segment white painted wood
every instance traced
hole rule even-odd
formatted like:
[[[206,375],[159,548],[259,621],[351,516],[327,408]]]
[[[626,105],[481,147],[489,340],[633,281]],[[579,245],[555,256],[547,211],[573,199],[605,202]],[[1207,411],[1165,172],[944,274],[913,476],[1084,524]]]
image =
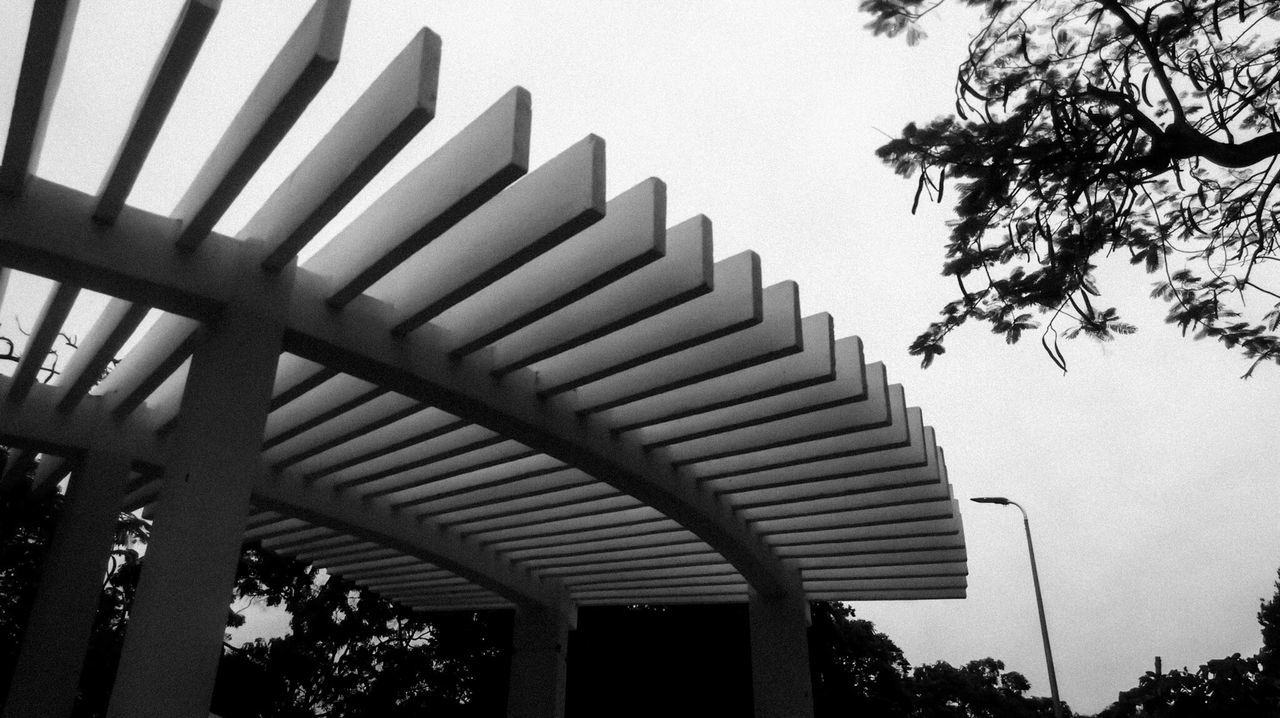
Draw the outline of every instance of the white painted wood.
[[[169,33],[163,49],[152,68],[144,89],[137,101],[125,137],[112,161],[96,195],[98,199],[93,215],[95,222],[111,224],[119,214],[180,90],[200,50],[220,7],[220,0],[187,0]]]
[[[504,440],[498,435],[485,436],[480,440],[456,449],[438,449],[427,458],[408,462],[408,468],[371,479],[353,479],[350,483],[351,487],[365,497],[395,496],[397,506],[414,495],[413,489],[454,476],[468,474],[536,457],[538,453],[517,442]],[[336,482],[335,487],[345,489],[348,484]],[[458,436],[464,435],[465,431],[459,431]]]
[[[298,432],[300,427],[310,425],[319,417],[343,413],[344,408],[358,406],[357,400],[366,397],[372,400],[371,392],[381,389],[373,383],[343,374],[337,374],[321,385],[279,408],[272,411],[268,417],[266,428],[266,443],[270,445],[281,442],[281,437]]]
[[[861,512],[876,508],[901,507],[909,506],[918,507],[928,502],[947,501],[951,499],[950,487],[945,484],[925,484],[919,486],[903,487],[868,493],[791,503],[780,506],[761,506],[750,509],[744,509],[740,512],[747,521],[776,527],[788,522],[806,526],[815,525],[826,515],[848,517],[854,512]]]
[[[573,602],[745,601],[749,585],[768,599],[809,595],[867,599],[963,596],[966,558],[961,525],[934,436],[877,364],[867,366],[856,336],[835,342],[828,314],[801,318],[794,283],[760,289],[758,259],[749,253],[712,265],[709,221],[700,216],[665,230],[664,186],[653,178],[603,204],[603,143],[592,136],[515,184],[528,166],[529,97],[518,87],[403,180],[299,268],[291,257],[434,111],[437,38],[423,32],[336,125],[235,240],[208,231],[331,70],[346,4],[318,4],[223,139],[241,145],[204,169],[175,221],[122,206],[110,227],[89,221],[102,202],[32,177],[22,198],[0,201],[0,265],[51,277],[69,295],[79,286],[114,297],[60,388],[4,379],[0,391],[28,395],[0,416],[0,432],[29,452],[75,455],[92,435],[91,413],[105,404],[120,420],[102,434],[133,459],[139,474],[128,481],[126,503],[153,505],[186,417],[176,416],[186,360],[228,312],[281,327],[285,353],[272,376],[262,451],[252,448],[254,514],[246,535],[425,610],[532,605],[562,615]],[[93,397],[87,391],[151,305],[170,312]],[[56,333],[58,310],[36,330]],[[180,85],[182,72],[164,70],[164,82]],[[146,156],[135,141],[128,161]]]
[[[581,413],[623,404],[657,394],[669,392],[711,378],[727,374],[799,352],[803,349],[800,318],[798,288],[793,282],[784,282],[764,289],[762,293],[762,319],[760,323],[639,365],[578,388],[575,393],[575,402]]]
[[[199,322],[172,314],[165,314],[149,329],[144,339],[136,345],[98,386],[98,393],[108,398],[113,416],[122,417],[132,412],[172,373],[191,356],[192,352],[205,340],[206,333]]]
[[[522,501],[536,502],[538,498],[545,496],[550,497],[563,490],[599,485],[593,478],[581,471],[565,467],[562,471],[497,484],[441,498],[432,498],[421,506],[425,511],[415,512],[421,515],[430,515],[446,522],[466,511],[482,510],[504,504],[504,510],[508,510],[517,505],[523,506]],[[395,495],[398,502],[407,497],[405,491]]]
[[[278,360],[276,375],[273,382],[271,411],[275,411],[285,403],[318,386],[318,382],[331,378],[335,373],[323,365],[286,352]]]
[[[336,308],[344,306],[400,263],[431,242],[528,170],[530,103],[528,92],[517,86],[383,194],[303,265],[307,270],[331,278],[334,288],[327,301]]]
[[[948,487],[919,487],[912,490],[927,496],[919,503],[849,508],[821,514],[792,517],[752,519],[752,523],[762,535],[767,536],[795,533],[818,532],[831,528],[844,528],[889,523],[908,523],[914,521],[952,517],[953,504]]]
[[[79,0],[50,0],[34,4],[18,79],[3,156],[0,160],[0,193],[15,196],[23,195],[26,181],[36,168],[49,119],[49,114],[58,90],[69,47],[79,5]]]
[[[348,0],[317,0],[268,68],[227,128],[174,210],[173,218],[181,221],[181,228],[175,239],[176,245],[185,251],[192,251],[204,241],[223,214],[331,74],[337,62],[348,11]]]
[[[492,344],[490,359],[495,375],[505,374],[631,325],[710,291],[713,280],[713,265],[711,255],[711,224],[705,217],[698,216],[668,229],[666,233],[666,254],[659,260],[601,289],[585,298]]]
[[[449,230],[400,263],[366,291],[372,296],[396,306],[391,319],[394,334],[406,334],[469,296],[515,271],[519,266],[552,248],[605,216],[604,140],[590,134],[490,200]]]
[[[584,499],[563,505],[558,505],[513,515],[498,515],[457,522],[451,526],[465,536],[478,536],[482,542],[494,533],[531,528],[544,529],[574,525],[578,522],[588,521],[621,513],[625,514],[645,507],[632,497],[619,494],[611,486],[591,487],[591,493]]]
[[[402,449],[378,454],[356,464],[337,471],[315,472],[308,474],[309,479],[316,480],[317,484],[339,490],[348,490],[357,486],[375,489],[379,486],[370,482],[391,477],[413,469],[429,466],[442,459],[461,453],[467,453],[505,440],[499,434],[478,425],[468,425],[429,440],[417,442]]]
[[[956,564],[963,565],[967,560],[967,552],[962,547],[890,551],[882,553],[864,553],[847,555],[802,557],[795,560],[803,576],[809,570],[862,567],[879,567],[889,569],[896,567],[913,566],[924,564],[936,564],[943,565]]]
[[[10,403],[20,402],[30,390],[33,384],[41,379],[40,374],[49,363],[49,354],[79,294],[79,287],[57,282],[50,292],[36,320],[34,330],[29,338],[21,360],[16,369],[6,399]]]
[[[836,500],[846,496],[894,489],[898,487],[945,483],[945,476],[941,469],[940,460],[931,427],[924,427],[924,453],[926,464],[873,472],[794,484],[771,485],[764,488],[738,491],[727,496],[734,507],[745,516],[752,508],[785,505],[801,502]]]
[[[57,383],[60,388],[58,411],[67,412],[74,408],[100,380],[120,350],[137,329],[148,313],[147,306],[114,298],[109,301],[90,330],[80,342],[80,346],[65,365],[62,375]]]
[[[812,461],[829,453],[858,453],[904,445],[909,441],[905,398],[900,385],[891,385],[885,399],[888,406],[871,401],[851,403],[749,426],[666,447],[662,452],[663,456],[681,466],[689,466],[691,474],[705,479],[795,462]]]
[[[468,426],[453,415],[434,408],[423,408],[391,423],[345,442],[303,461],[298,462],[292,467],[295,471],[314,480],[383,455],[410,447]]]
[[[882,364],[862,365],[861,341],[854,337],[832,343],[830,315],[822,314],[805,318],[802,323],[804,352],[703,382],[654,399],[667,400],[661,404],[642,399],[639,404],[650,404],[634,412],[629,411],[636,403],[605,412],[600,418],[617,427],[632,427],[625,432],[650,449],[727,431],[747,425],[868,399],[868,386],[883,393],[887,388]]]
[[[817,579],[807,582],[815,593],[835,589],[853,591],[878,590],[887,591],[954,589],[964,589],[967,585],[966,576],[908,577],[889,578],[856,578],[832,580],[823,580]]]
[[[381,502],[344,501],[331,491],[310,488],[298,479],[287,474],[274,476],[264,471],[259,476],[254,493],[256,503],[276,507],[290,514],[323,517],[326,524],[380,545],[391,547],[469,579],[516,603],[558,606],[562,600],[559,587],[555,583],[544,581],[514,570],[494,553],[474,543],[461,540],[454,534],[439,531],[429,522],[416,521],[390,510]]]
[[[912,525],[917,535],[905,535],[881,538],[859,538],[822,544],[797,542],[789,544],[778,543],[776,549],[779,555],[798,562],[808,559],[823,560],[833,558],[855,560],[859,557],[868,557],[873,560],[891,560],[899,554],[905,556],[917,551],[964,549],[964,538],[951,520]]]
[[[484,492],[492,489],[501,492],[518,490],[516,483],[545,477],[553,478],[580,472],[551,457],[541,454],[519,458],[496,465],[433,476],[431,480],[395,492],[392,505],[401,510],[417,506],[456,499],[466,500],[472,496],[482,496]]]
[[[240,238],[265,240],[269,250],[262,266],[277,271],[288,263],[434,116],[442,44],[438,35],[423,27],[288,176],[238,234]]]
[[[801,569],[802,576],[807,580],[840,580],[852,578],[898,578],[902,577],[919,578],[929,578],[947,576],[962,576],[968,574],[967,566],[961,562],[950,562],[946,563],[922,563],[921,564],[880,566]]]
[[[341,446],[369,439],[377,432],[421,414],[432,411],[443,414],[407,397],[393,393],[387,393],[376,397],[288,439],[264,447],[263,457],[277,469],[293,465]],[[456,416],[441,416],[440,421],[446,423],[456,421]],[[363,450],[355,448],[355,454]]]
[[[712,478],[705,478],[700,481],[701,485],[721,495],[769,487],[801,484],[813,481],[875,473],[886,470],[927,464],[923,426],[917,422],[911,422],[919,415],[908,411],[910,444],[804,463],[792,463],[780,467],[729,473]],[[685,467],[690,474],[697,475],[699,466]]]
[[[430,510],[418,514],[431,516],[444,526],[469,526],[476,521],[495,521],[512,517],[519,517],[523,520],[531,520],[535,517],[542,516],[552,519],[562,509],[576,512],[581,504],[599,499],[611,499],[619,496],[617,490],[598,482],[589,482],[580,484],[553,488],[547,487],[532,495],[506,497],[500,500],[491,501],[481,505],[452,510],[437,510],[433,504],[426,505]]]
[[[182,403],[187,409],[173,438],[172,457],[166,466],[147,551],[147,566],[139,582],[107,715],[117,718],[183,716],[208,708],[221,650],[229,594],[232,588],[258,460],[256,451],[262,437],[283,327],[237,308],[226,311],[219,326],[194,356]]]
[[[713,291],[656,316],[648,318],[593,341],[532,365],[537,378],[539,395],[546,396],[561,393],[598,379],[761,322],[763,314],[759,258],[754,252],[744,252],[715,264]]]
[[[603,550],[600,544],[594,544],[588,548],[602,549],[593,552],[576,554],[571,556],[548,557],[544,554],[523,562],[526,565],[540,569],[592,566],[643,559],[651,559],[664,560],[677,557],[695,556],[714,561],[728,570],[733,570],[718,560],[718,555],[703,543],[693,540],[678,544],[667,542],[650,546],[617,548],[613,550]]]
[[[946,510],[943,506],[930,506],[929,512],[921,512],[912,520],[874,524],[848,525],[832,528],[800,532],[780,533],[766,537],[770,544],[775,547],[817,544],[830,544],[869,539],[903,538],[944,534],[955,534],[959,529],[955,518],[958,514],[958,508],[953,500],[949,516],[940,516],[936,518],[923,518],[929,513],[936,511],[940,514]],[[899,515],[908,519],[907,511]]]
[[[466,355],[583,298],[640,268],[661,258],[665,252],[666,189],[662,181],[650,178],[610,200],[603,218],[544,254],[533,258],[466,301],[456,305],[432,319],[432,323],[449,333],[445,345],[454,356]]]

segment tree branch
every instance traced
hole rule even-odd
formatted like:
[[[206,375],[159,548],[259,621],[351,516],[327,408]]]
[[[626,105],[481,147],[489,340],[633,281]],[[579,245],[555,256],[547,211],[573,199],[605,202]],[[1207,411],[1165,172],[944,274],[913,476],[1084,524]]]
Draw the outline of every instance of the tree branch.
[[[1143,132],[1153,139],[1157,139],[1163,136],[1163,131],[1156,122],[1139,110],[1131,97],[1121,92],[1098,87],[1090,83],[1087,87],[1084,94],[1109,102],[1117,106],[1126,114],[1133,118]]]
[[[1142,48],[1158,81],[1174,115],[1175,123],[1185,123],[1186,118],[1180,102],[1165,71],[1159,52],[1152,41],[1145,27],[1137,22],[1117,0],[1100,0],[1101,5],[1118,18],[1132,33]]]

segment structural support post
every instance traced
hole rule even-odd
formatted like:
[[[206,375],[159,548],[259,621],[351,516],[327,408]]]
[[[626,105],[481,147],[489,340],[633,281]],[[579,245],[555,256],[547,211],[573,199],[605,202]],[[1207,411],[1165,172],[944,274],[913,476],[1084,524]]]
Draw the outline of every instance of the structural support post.
[[[568,621],[563,612],[550,609],[518,609],[514,620],[507,714],[509,718],[560,718],[564,715]]]
[[[795,596],[765,597],[751,591],[749,599],[749,614],[754,711],[756,718],[813,718],[812,680],[810,671],[807,630],[809,621],[808,606],[804,598]]]
[[[127,457],[90,450],[70,480],[61,513],[56,524],[4,709],[3,718],[68,718],[72,712],[78,684],[112,546],[116,521],[129,469]]]
[[[112,718],[207,718],[237,562],[283,334],[278,323],[228,306],[211,338],[193,354],[159,498],[150,542],[131,615],[108,714]]]

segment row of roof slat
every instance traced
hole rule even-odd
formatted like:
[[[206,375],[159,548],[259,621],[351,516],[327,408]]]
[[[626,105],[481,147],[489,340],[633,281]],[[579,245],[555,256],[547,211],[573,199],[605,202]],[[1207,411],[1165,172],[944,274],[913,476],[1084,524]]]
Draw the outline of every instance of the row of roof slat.
[[[591,134],[530,172],[531,96],[515,87],[373,201],[317,250],[308,246],[435,114],[441,39],[421,30],[315,144],[233,239],[213,228],[334,72],[348,8],[343,0],[319,0],[281,49],[168,219],[128,206],[128,194],[217,14],[217,3],[190,1],[171,30],[100,193],[92,198],[29,175],[72,21],[64,3],[38,3],[19,84],[0,183],[0,299],[10,267],[55,281],[15,376],[0,379],[0,391],[23,408],[0,418],[0,439],[19,446],[0,482],[21,482],[42,450],[63,452],[39,464],[36,483],[47,488],[74,467],[74,455],[108,439],[134,453],[126,507],[151,506],[163,492],[168,432],[183,419],[184,367],[219,326],[221,308],[234,303],[284,327],[286,347],[277,364],[246,538],[423,610],[507,607],[526,601],[592,603],[744,601],[749,589],[853,600],[962,597],[967,569],[962,527],[935,434],[880,363],[867,363],[858,337],[835,338],[829,314],[802,314],[799,287],[791,281],[762,287],[760,258],[750,251],[715,261],[709,218],[668,222],[665,183],[652,177],[606,200],[604,141]],[[42,362],[83,288],[111,297],[51,390],[39,385]],[[108,429],[93,428],[100,407],[110,416]]]

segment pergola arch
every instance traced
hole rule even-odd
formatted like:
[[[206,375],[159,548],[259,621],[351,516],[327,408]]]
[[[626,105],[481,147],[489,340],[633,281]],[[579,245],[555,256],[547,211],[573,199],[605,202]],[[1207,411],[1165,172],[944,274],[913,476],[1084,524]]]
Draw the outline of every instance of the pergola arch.
[[[806,702],[801,674],[805,599],[962,598],[967,571],[959,516],[933,432],[880,364],[867,364],[857,337],[835,339],[828,314],[803,316],[795,283],[761,286],[760,258],[749,252],[715,261],[708,218],[667,221],[665,184],[653,177],[606,200],[604,141],[592,134],[530,171],[531,97],[517,86],[370,204],[320,250],[299,263],[297,255],[434,115],[441,40],[423,29],[316,144],[235,238],[212,229],[332,73],[347,13],[344,1],[320,0],[278,54],[170,218],[129,206],[128,193],[219,9],[216,2],[190,0],[173,29],[102,189],[92,195],[31,175],[74,20],[74,3],[40,3],[32,21],[0,176],[0,281],[15,270],[55,280],[14,377],[0,379],[0,438],[26,451],[2,475],[10,484],[38,451],[64,458],[41,463],[45,490],[84,456],[112,455],[133,469],[116,498],[130,508],[155,504],[157,556],[140,591],[140,637],[127,648],[113,714],[178,714],[201,710],[181,681],[163,685],[138,656],[169,649],[162,629],[181,580],[218,590],[232,546],[245,538],[309,560],[411,606],[427,609],[519,608],[513,710],[556,713],[563,633],[577,605],[636,602],[750,601],[760,715]],[[110,300],[52,387],[37,383],[42,363],[82,289],[105,294]],[[132,336],[137,344],[97,383]],[[141,331],[153,309],[165,314]]]

